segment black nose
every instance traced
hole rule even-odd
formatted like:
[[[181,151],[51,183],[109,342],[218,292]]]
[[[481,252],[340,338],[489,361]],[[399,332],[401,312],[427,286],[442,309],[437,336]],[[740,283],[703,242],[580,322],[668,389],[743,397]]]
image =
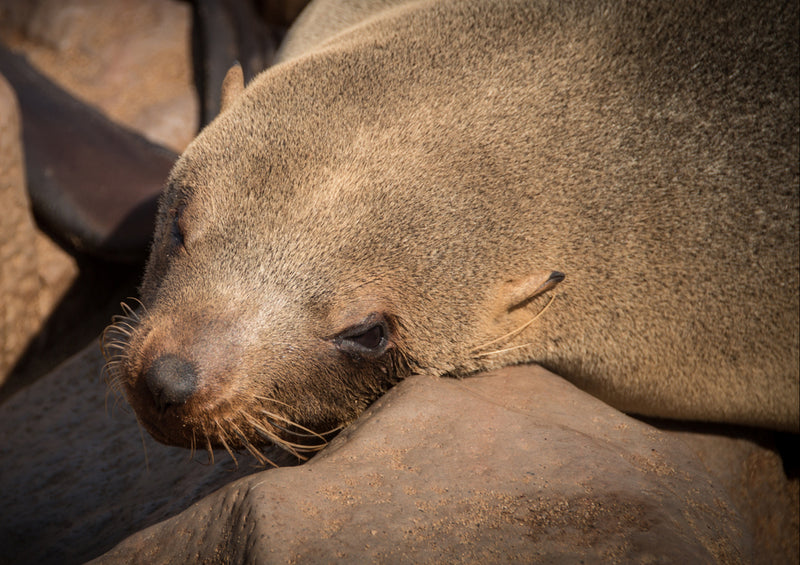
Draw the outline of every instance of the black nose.
[[[145,381],[153,396],[156,406],[162,411],[171,406],[179,406],[185,404],[197,389],[197,373],[193,364],[175,355],[169,354],[160,357],[155,360],[145,375]]]

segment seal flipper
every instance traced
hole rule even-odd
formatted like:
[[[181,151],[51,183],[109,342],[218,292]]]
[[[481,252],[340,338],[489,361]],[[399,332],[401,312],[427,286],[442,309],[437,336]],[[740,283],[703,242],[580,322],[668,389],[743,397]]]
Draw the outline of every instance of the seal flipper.
[[[83,252],[118,261],[139,261],[146,255],[154,226],[158,196],[176,157],[174,153],[111,121],[97,110],[77,100],[47,79],[27,63],[26,59],[0,46],[0,71],[16,91],[21,111],[28,188],[36,216],[57,236]]]
[[[219,95],[226,77],[225,72],[237,61],[241,62],[244,79],[248,81],[272,64],[280,34],[269,22],[265,22],[261,16],[255,2],[244,2],[236,0],[193,0],[193,19],[192,30],[194,73],[200,100],[201,128],[211,122],[223,110]]]

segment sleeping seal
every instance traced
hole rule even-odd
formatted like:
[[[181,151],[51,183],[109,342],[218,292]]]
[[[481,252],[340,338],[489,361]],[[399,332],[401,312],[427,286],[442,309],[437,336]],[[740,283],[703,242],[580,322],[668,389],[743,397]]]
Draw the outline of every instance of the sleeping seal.
[[[458,376],[510,364],[537,362],[621,410],[643,415],[799,430],[798,89],[798,3],[788,2],[482,1],[440,0],[402,3],[311,4],[279,52],[280,62],[244,87],[236,68],[226,80],[222,113],[193,142],[175,165],[162,197],[152,249],[141,288],[142,307],[121,317],[108,330],[105,343],[112,383],[124,392],[143,425],[157,440],[177,445],[251,450],[269,442],[314,449],[397,381],[412,373]]]

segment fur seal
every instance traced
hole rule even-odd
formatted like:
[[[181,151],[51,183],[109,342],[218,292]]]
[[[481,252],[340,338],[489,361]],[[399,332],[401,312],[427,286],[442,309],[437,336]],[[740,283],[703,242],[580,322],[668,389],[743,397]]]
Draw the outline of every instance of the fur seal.
[[[162,197],[138,311],[127,310],[106,333],[111,383],[124,392],[145,428],[159,441],[191,447],[217,445],[254,452],[263,443],[323,445],[326,435],[352,420],[380,394],[409,373],[456,376],[512,364],[537,362],[625,412],[642,415],[800,430],[798,396],[800,344],[798,230],[798,2],[594,2],[541,0],[472,2],[444,1],[313,4],[301,15],[278,55],[280,62],[244,87],[229,80],[222,113],[190,145],[174,167]]]

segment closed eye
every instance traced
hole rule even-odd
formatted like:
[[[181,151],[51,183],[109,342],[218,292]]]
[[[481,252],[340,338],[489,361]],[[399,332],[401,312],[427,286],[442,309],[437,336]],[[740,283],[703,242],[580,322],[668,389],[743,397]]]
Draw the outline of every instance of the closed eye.
[[[174,249],[185,249],[185,236],[183,226],[183,216],[186,206],[185,204],[181,204],[170,210],[170,214],[172,218],[169,235],[171,247]]]
[[[365,348],[374,350],[380,346],[385,338],[383,328],[381,325],[376,325],[362,333],[349,337],[348,340]]]
[[[185,242],[184,235],[182,231],[177,217],[175,217],[171,225],[170,234],[171,239],[172,243],[175,247],[183,247]]]
[[[378,315],[374,315],[369,317],[365,322],[347,330],[335,338],[334,342],[339,349],[346,352],[373,357],[377,357],[385,352],[389,345],[389,337],[388,326],[382,316]]]

